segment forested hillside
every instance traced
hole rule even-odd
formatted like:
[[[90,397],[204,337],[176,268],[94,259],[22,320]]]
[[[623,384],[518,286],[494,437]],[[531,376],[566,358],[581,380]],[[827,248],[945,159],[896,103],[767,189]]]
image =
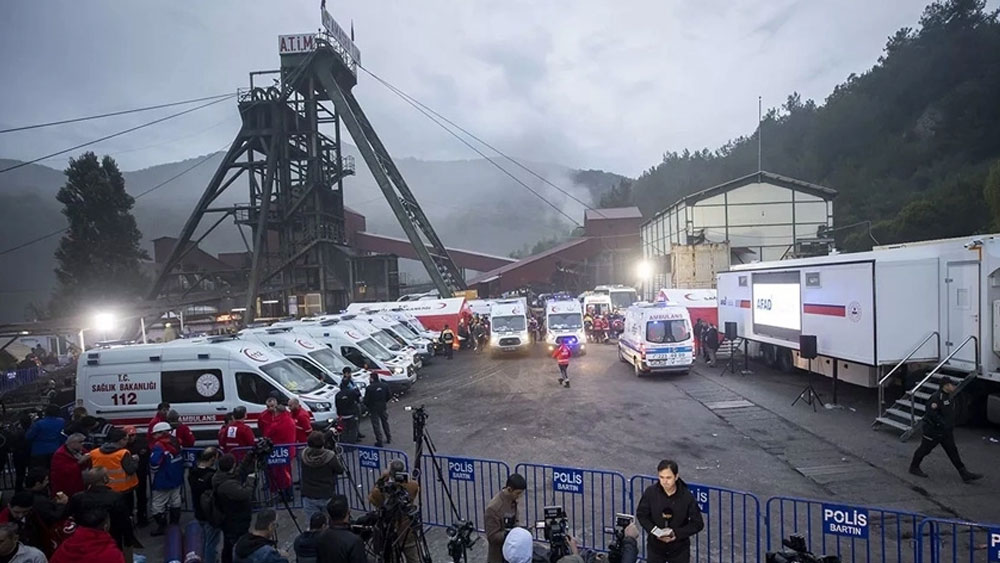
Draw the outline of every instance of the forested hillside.
[[[903,28],[889,38],[883,54],[869,72],[849,76],[821,105],[792,93],[781,108],[769,111],[763,119],[763,169],[839,189],[840,195],[835,204],[835,223],[840,226],[872,220],[874,234],[880,243],[958,236],[995,229],[1000,210],[988,203],[1000,204],[1000,167],[992,174],[992,193],[985,193],[990,166],[1000,161],[1000,24],[997,12],[987,12],[984,0],[944,0],[928,5],[916,28]],[[737,139],[714,151],[666,153],[662,162],[639,177],[632,187],[632,196],[647,217],[688,194],[757,171],[757,132]],[[864,227],[837,233],[839,248],[856,251],[870,247],[872,241]]]

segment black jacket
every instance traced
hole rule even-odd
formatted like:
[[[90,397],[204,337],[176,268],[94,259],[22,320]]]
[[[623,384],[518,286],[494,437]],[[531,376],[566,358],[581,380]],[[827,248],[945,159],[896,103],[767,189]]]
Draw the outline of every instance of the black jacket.
[[[250,527],[252,519],[252,502],[255,480],[248,477],[246,483],[241,483],[237,474],[218,471],[211,480],[214,492],[214,500],[226,518],[221,528],[224,534],[230,536],[240,536],[247,533]]]
[[[211,488],[212,484],[212,480],[216,472],[215,468],[202,468],[195,466],[190,469],[188,473],[188,483],[194,509],[194,516],[196,520],[204,522],[208,520],[208,516],[204,512],[201,505],[201,500],[203,493]]]
[[[96,508],[100,508],[108,512],[110,519],[110,527],[109,532],[115,540],[119,547],[139,545],[135,538],[130,507],[122,494],[114,491],[105,485],[96,485],[85,491],[74,494],[68,505],[68,511],[78,522],[83,513]]]
[[[318,546],[317,542],[320,532],[317,531],[307,530],[295,538],[293,545],[297,563],[316,563],[318,556]]]
[[[923,433],[930,438],[940,438],[953,431],[955,424],[955,420],[954,397],[943,392],[940,388],[926,401],[926,410],[923,420]]]
[[[685,483],[681,479],[677,479],[677,487],[674,495],[668,496],[658,482],[646,488],[636,508],[636,518],[641,527],[647,532],[647,550],[667,557],[690,550],[690,537],[704,528],[702,516],[696,501]],[[654,527],[673,529],[677,539],[669,543],[664,543],[651,534]]]
[[[362,539],[350,531],[346,524],[334,524],[319,535],[316,540],[318,556],[317,563],[367,563],[364,544]]]
[[[348,416],[359,416],[359,411],[358,404],[361,399],[360,392],[355,388],[342,385],[335,397],[335,407],[338,415],[343,417]]]
[[[252,534],[248,534],[241,537],[234,545],[234,563],[241,563],[245,562],[252,563],[288,563],[288,559],[280,555],[275,544],[271,539]]]
[[[703,330],[703,338],[706,346],[713,350],[717,350],[720,346],[718,329],[710,326]]]
[[[388,402],[392,397],[388,384],[379,378],[368,386],[364,399],[364,403],[368,408],[369,411],[373,411],[382,412],[386,410]]]

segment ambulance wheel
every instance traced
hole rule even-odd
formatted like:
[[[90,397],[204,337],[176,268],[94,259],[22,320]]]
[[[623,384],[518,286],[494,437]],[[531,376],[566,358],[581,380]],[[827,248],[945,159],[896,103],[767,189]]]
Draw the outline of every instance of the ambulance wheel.
[[[628,361],[623,354],[620,345],[618,348],[618,358],[620,362],[624,363],[628,363]]]
[[[777,356],[776,359],[776,368],[783,373],[791,373],[794,368],[791,352],[787,349],[781,348],[776,351]]]
[[[640,368],[640,363],[633,363],[634,371],[637,378],[641,378],[643,375],[642,371]]]

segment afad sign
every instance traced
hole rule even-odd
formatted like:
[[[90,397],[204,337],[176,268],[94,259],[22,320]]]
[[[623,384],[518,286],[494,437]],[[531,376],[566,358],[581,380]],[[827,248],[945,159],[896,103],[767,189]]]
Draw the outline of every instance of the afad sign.
[[[869,536],[869,515],[867,509],[841,505],[823,504],[822,511],[823,533],[867,540]]]

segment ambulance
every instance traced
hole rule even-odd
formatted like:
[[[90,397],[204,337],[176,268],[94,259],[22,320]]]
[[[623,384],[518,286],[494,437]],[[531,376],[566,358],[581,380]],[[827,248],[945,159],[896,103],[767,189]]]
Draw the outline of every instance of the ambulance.
[[[434,353],[433,346],[430,340],[420,335],[388,314],[377,313],[360,315],[357,319],[366,321],[395,339],[396,341],[413,350],[418,360],[422,363],[428,361]]]
[[[634,304],[626,310],[624,331],[618,341],[618,352],[620,361],[631,364],[637,376],[657,372],[669,372],[688,373],[694,361],[694,343],[692,326],[687,308],[663,302]]]
[[[390,352],[406,360],[417,370],[422,367],[422,360],[415,348],[411,346],[404,340],[370,323],[367,319],[354,314],[318,316],[316,320],[337,320],[345,326],[350,326],[369,336],[375,342]]]
[[[293,332],[307,335],[337,352],[359,369],[367,365],[369,370],[379,375],[382,380],[386,382],[394,393],[402,392],[408,390],[416,380],[416,371],[414,366],[404,358],[397,356],[380,345],[364,332],[337,319],[329,319],[322,321],[288,321],[276,323],[272,327],[290,326]]]
[[[246,407],[251,425],[265,408],[266,399],[273,394],[298,400],[314,415],[314,427],[323,428],[336,417],[334,399],[337,389],[317,379],[281,353],[230,335],[153,344],[113,345],[94,348],[81,355],[77,367],[77,405],[117,426],[134,425],[140,435],[145,433],[159,403],[168,402],[180,415],[180,420],[191,428],[200,443],[215,442],[226,414],[239,406]]]
[[[465,297],[443,299],[431,299],[412,301],[378,302],[374,303],[352,303],[346,308],[346,313],[355,313],[393,311],[404,311],[416,316],[426,328],[436,331],[441,331],[446,324],[453,330],[456,330],[461,319],[471,317]]]
[[[576,299],[560,300],[550,300],[545,303],[546,342],[549,351],[553,351],[565,341],[572,351],[581,354],[586,354],[586,336],[583,324],[582,304]]]
[[[370,383],[370,374],[365,370],[359,369],[336,351],[306,335],[292,332],[291,327],[263,327],[244,329],[237,334],[240,339],[257,343],[281,352],[315,377],[335,386],[339,386],[343,376],[343,369],[349,366],[352,370],[352,380],[363,394]]]
[[[528,329],[527,316],[527,301],[523,298],[493,300],[491,308],[490,323],[491,331],[489,345],[491,352],[525,351],[529,349],[531,341]]]

